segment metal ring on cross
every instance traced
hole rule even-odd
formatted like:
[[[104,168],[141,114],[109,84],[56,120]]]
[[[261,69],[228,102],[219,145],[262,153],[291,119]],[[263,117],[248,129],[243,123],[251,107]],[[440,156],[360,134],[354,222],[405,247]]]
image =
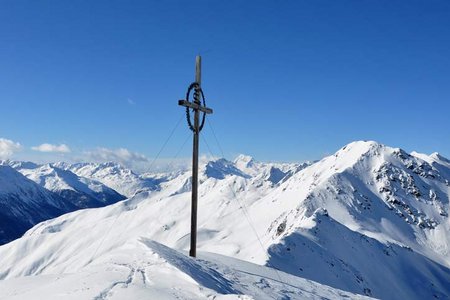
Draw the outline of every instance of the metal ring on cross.
[[[190,101],[190,96],[193,90],[194,90],[193,98],[193,102],[200,105],[201,103],[206,108],[206,104],[204,94],[201,88],[197,82],[193,82],[189,87],[186,94],[186,99],[189,103]],[[195,132],[195,128],[191,120],[190,111],[189,107],[186,107],[186,116],[189,128],[194,132]],[[207,113],[203,112],[202,120],[199,127],[198,131],[200,132],[203,128],[204,124],[205,124],[206,114]],[[199,98],[201,95],[201,101]]]

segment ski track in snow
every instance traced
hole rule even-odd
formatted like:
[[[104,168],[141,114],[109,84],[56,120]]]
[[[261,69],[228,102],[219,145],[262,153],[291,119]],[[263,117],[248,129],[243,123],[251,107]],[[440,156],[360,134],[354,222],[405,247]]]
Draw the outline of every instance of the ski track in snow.
[[[147,278],[145,269],[137,268],[127,264],[115,264],[115,265],[127,268],[130,270],[128,275],[125,280],[121,281],[117,281],[113,283],[107,288],[98,295],[93,298],[96,300],[103,300],[113,298],[114,294],[114,288],[128,288],[129,285],[133,284],[137,285],[141,284],[144,286],[146,285],[148,280]]]
[[[107,288],[100,293],[100,294],[93,299],[98,300],[104,300],[109,298],[112,297],[113,293],[112,291],[115,287],[119,285],[123,288],[127,288],[129,284],[131,284],[133,280],[133,279],[136,275],[136,269],[130,266],[126,265],[121,265],[122,267],[126,267],[130,269],[129,275],[127,276],[126,280],[122,281],[118,281],[113,283]]]

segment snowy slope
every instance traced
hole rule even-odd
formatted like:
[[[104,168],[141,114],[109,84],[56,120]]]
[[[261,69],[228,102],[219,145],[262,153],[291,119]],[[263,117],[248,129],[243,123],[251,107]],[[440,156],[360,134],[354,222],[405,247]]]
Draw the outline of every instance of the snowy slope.
[[[79,176],[98,181],[127,197],[131,197],[137,193],[158,189],[157,182],[151,178],[144,178],[117,163],[110,162],[108,163],[81,163],[69,165],[64,163],[56,166],[66,168]]]
[[[356,294],[364,294],[385,299],[416,299],[445,298],[450,296],[449,211],[449,168],[444,158],[420,158],[398,149],[371,142],[355,142],[344,147],[334,154],[308,166],[301,166],[288,173],[289,169],[277,168],[288,175],[277,181],[271,175],[270,167],[259,166],[250,159],[234,161],[216,160],[204,165],[200,170],[198,237],[198,246],[201,251],[216,253],[271,267],[275,266],[284,272]],[[84,272],[83,268],[107,258],[113,250],[145,238],[157,241],[175,249],[187,250],[189,246],[190,210],[190,174],[185,172],[160,184],[158,189],[149,193],[141,193],[131,199],[103,208],[76,212],[39,224],[27,232],[26,236],[0,248],[0,279],[17,280],[26,275],[46,275]]]
[[[0,299],[142,299],[280,299],[289,297],[291,299],[340,299],[344,298],[365,299],[365,297],[341,291],[310,281],[260,266],[210,253],[200,253],[200,259],[192,259],[184,254],[147,239],[127,241],[124,245],[111,249],[108,253],[97,260],[88,264],[76,272],[21,277],[0,281]]]
[[[285,236],[280,243],[273,245],[269,248],[270,259],[269,264],[291,274],[312,280],[348,291],[358,292],[384,299],[427,299],[434,298],[443,299],[448,298],[450,291],[449,285],[450,275],[449,268],[432,260],[408,247],[393,243],[384,243],[349,229],[332,218],[324,211],[319,211],[309,220],[313,222],[311,228],[299,227],[293,232]]]
[[[357,142],[346,146],[334,155],[324,159],[297,175],[273,193],[272,198],[281,195],[286,199],[297,197],[305,198],[298,208],[304,210],[304,215],[309,216],[318,208],[326,208],[333,218],[350,229],[364,234],[383,242],[391,242],[409,246],[446,265],[450,266],[450,236],[444,233],[450,228],[448,216],[450,188],[443,168],[437,168],[423,160],[407,154],[403,150],[389,147],[372,142]]]
[[[450,296],[450,271],[449,235],[450,225],[448,215],[450,190],[445,172],[416,157],[409,155],[400,149],[392,148],[373,142],[355,142],[344,147],[335,154],[320,161],[296,175],[260,202],[255,210],[268,212],[275,221],[269,230],[275,243],[269,249],[270,256],[269,263],[289,272],[346,290],[353,291],[361,290],[366,294],[387,299],[402,295],[408,299]],[[290,202],[296,206],[276,212],[269,198],[283,206]],[[327,210],[326,222],[315,222],[317,211]],[[395,284],[387,288],[384,279]],[[415,291],[407,295],[407,291]]]
[[[22,166],[16,169],[30,179],[49,190],[59,195],[79,208],[99,207],[111,204],[126,198],[98,181],[78,176],[70,171],[61,169],[51,164],[41,165],[33,168],[29,168]]]

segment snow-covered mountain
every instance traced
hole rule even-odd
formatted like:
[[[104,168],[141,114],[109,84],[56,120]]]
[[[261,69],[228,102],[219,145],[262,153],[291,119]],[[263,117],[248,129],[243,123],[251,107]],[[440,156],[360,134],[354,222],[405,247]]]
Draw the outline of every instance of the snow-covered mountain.
[[[320,161],[296,175],[268,196],[278,203],[291,199],[298,203],[289,209],[274,213],[269,217],[275,220],[269,231],[274,242],[269,251],[269,263],[285,271],[350,291],[362,290],[365,294],[383,298],[441,298],[450,296],[450,246],[450,222],[448,217],[450,189],[448,183],[448,166],[430,164],[424,160],[408,154],[401,149],[388,147],[374,142],[355,142],[344,147],[335,154]],[[263,199],[257,209],[272,212],[276,209]],[[385,282],[396,282],[387,288]],[[327,272],[317,272],[318,268]]]
[[[56,164],[56,166],[69,170],[79,176],[101,182],[105,185],[113,189],[119,193],[127,197],[132,197],[137,193],[154,190],[158,188],[158,181],[151,178],[145,178],[139,175],[117,163],[111,162],[106,163],[88,163],[66,164],[64,163]]]
[[[86,287],[119,297],[127,291],[116,287],[121,282],[132,291],[145,290],[137,278],[159,273],[154,269],[155,262],[149,262],[142,257],[163,257],[162,268],[174,267],[198,288],[207,289],[210,276],[218,278],[223,289],[212,289],[218,294],[248,294],[256,299],[278,297],[304,298],[306,294],[289,292],[292,287],[302,288],[299,278],[309,279],[333,288],[351,293],[350,297],[360,294],[386,299],[440,299],[450,297],[450,256],[449,183],[450,165],[447,159],[437,155],[409,154],[402,150],[371,142],[350,143],[332,155],[312,164],[298,165],[280,165],[259,163],[248,157],[238,157],[234,162],[218,159],[203,165],[200,171],[198,237],[198,246],[203,260],[191,260],[152,241],[156,241],[174,249],[185,251],[189,246],[190,212],[190,173],[183,172],[160,183],[157,188],[148,193],[142,192],[127,200],[102,208],[78,211],[39,224],[27,232],[24,237],[0,247],[0,277],[14,286],[26,283],[34,286],[56,276],[65,280],[70,276],[96,276],[95,268],[121,270],[114,279],[89,283]],[[214,253],[281,270],[256,282],[238,276],[250,273],[262,276],[266,271],[244,271],[241,264],[206,253]],[[248,289],[228,289],[224,279],[233,277],[232,283],[245,283]],[[188,298],[208,297],[204,294],[185,294],[179,293]],[[27,283],[22,276],[37,275]],[[260,290],[267,291],[273,289],[273,294],[257,294]],[[168,259],[157,248],[171,253]],[[167,288],[167,282],[158,281],[158,285]],[[317,297],[323,290],[323,286],[317,288]],[[281,282],[284,287],[277,287],[274,281]],[[9,290],[10,294],[18,291],[19,287]],[[344,298],[334,293],[331,298]],[[209,266],[207,274],[200,273]],[[218,261],[213,268],[210,261]],[[207,290],[207,295],[217,295]]]
[[[88,208],[105,206],[125,199],[125,197],[98,181],[78,176],[70,171],[59,168],[51,164],[44,164],[46,165],[36,166],[31,168],[26,165],[16,166],[16,169],[24,175],[38,184],[55,193],[73,204],[78,208]]]
[[[312,162],[298,163],[269,163],[256,161],[253,157],[246,155],[242,155],[237,156],[233,162],[236,167],[244,173],[254,178],[255,181],[268,181],[275,185],[281,182],[286,180],[294,174],[312,164]]]
[[[78,176],[70,171],[61,169],[50,164],[40,165],[31,162],[9,161],[0,161],[0,184],[0,217],[0,244],[6,243],[21,236],[24,232],[39,222],[56,217],[65,213],[84,208],[99,207],[111,204],[126,198],[100,182]]]
[[[74,210],[76,207],[62,198],[40,186],[17,171],[9,166],[0,164],[0,244],[8,242],[22,235],[25,231],[41,221],[53,218],[66,212]]]

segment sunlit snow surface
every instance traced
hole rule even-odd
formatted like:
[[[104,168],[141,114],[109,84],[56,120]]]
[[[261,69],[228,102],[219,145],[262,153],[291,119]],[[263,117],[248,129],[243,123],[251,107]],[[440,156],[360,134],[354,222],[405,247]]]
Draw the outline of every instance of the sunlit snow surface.
[[[345,290],[352,299],[357,293],[384,299],[444,299],[450,296],[450,274],[449,161],[437,155],[426,156],[415,153],[410,155],[401,150],[370,142],[354,142],[332,155],[310,165],[282,165],[258,163],[243,155],[233,162],[218,160],[203,166],[200,172],[198,242],[201,259],[195,261],[172,249],[186,251],[189,247],[190,211],[190,173],[182,173],[158,184],[158,188],[104,208],[81,210],[39,224],[28,231],[23,237],[0,248],[0,297],[17,292],[25,298],[40,291],[51,294],[75,292],[83,299],[116,297],[120,299],[139,298],[141,292],[159,299],[180,297],[191,299],[236,294],[249,295],[255,299],[270,298],[300,299],[308,297],[344,298],[339,290]],[[243,262],[206,252],[219,254],[247,261]],[[273,271],[273,266],[281,270],[278,274]],[[321,284],[312,284],[306,278]]]
[[[345,292],[307,280],[243,261],[210,253],[200,253],[199,259],[192,259],[184,254],[150,240],[143,239],[139,241],[133,241],[110,251],[95,263],[90,264],[74,273],[53,274],[22,277],[0,281],[0,298],[11,299],[325,299],[363,299],[364,297]]]

